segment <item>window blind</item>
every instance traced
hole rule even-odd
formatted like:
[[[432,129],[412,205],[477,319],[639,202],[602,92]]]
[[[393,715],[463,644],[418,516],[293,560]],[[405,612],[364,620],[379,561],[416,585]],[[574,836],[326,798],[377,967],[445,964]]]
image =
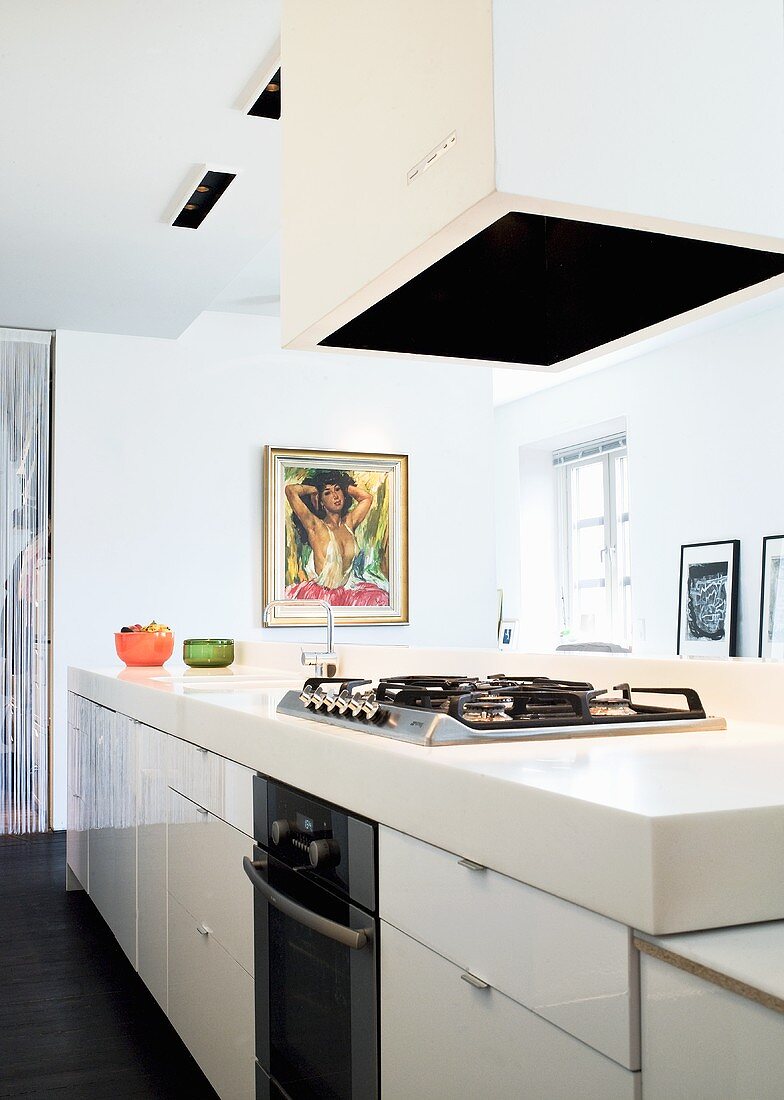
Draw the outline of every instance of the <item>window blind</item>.
[[[554,452],[553,461],[554,466],[560,466],[625,448],[627,444],[627,438],[625,432],[577,445]]]

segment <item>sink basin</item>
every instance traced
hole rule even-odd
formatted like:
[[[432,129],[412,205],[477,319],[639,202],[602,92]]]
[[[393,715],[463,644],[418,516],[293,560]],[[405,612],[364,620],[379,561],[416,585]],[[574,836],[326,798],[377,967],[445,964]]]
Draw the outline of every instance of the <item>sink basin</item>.
[[[204,669],[200,669],[178,675],[166,675],[153,677],[153,680],[170,683],[185,683],[190,684],[213,683],[232,683],[265,682],[273,680],[287,680],[296,679],[294,674],[289,675],[283,670],[261,670],[251,673],[231,673],[223,670],[212,672]]]
[[[253,673],[232,674],[223,672],[211,674],[199,669],[197,673],[189,673],[173,676],[158,676],[151,678],[155,681],[182,688],[185,692],[217,692],[262,690],[279,686],[288,686],[300,683],[300,679],[293,674],[288,675],[282,670],[272,670]]]

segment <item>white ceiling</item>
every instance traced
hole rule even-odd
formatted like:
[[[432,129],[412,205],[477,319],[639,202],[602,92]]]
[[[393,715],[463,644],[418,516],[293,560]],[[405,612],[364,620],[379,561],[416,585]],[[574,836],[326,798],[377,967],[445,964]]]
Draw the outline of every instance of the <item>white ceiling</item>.
[[[279,226],[279,122],[247,116],[241,108],[254,79],[259,80],[279,37],[280,0],[157,0],[0,0],[0,274],[0,324],[176,337],[250,264]],[[172,228],[164,219],[177,195],[203,164],[236,170],[238,176],[198,230]]]
[[[248,116],[242,108],[269,68],[279,37],[281,0],[223,0],[221,4],[180,0],[0,0],[0,198],[0,325],[69,329],[177,338],[204,309],[259,314],[279,314],[280,123]],[[495,402],[500,405],[716,326],[731,323],[749,313],[784,304],[784,296],[777,292],[643,343],[557,373],[516,369],[494,371]],[[199,230],[175,229],[165,220],[176,197],[202,164],[231,169],[239,174]]]

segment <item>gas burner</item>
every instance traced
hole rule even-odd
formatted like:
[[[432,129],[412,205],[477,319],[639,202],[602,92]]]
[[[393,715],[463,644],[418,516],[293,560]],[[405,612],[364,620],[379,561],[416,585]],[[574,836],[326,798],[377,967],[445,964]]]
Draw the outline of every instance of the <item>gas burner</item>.
[[[609,691],[595,690],[589,683],[534,677],[511,677],[499,674],[482,677],[450,676],[407,676],[380,679],[375,689],[369,680],[342,678],[307,680],[301,692],[288,692],[277,708],[279,712],[427,746],[546,739],[727,728],[723,719],[708,718],[695,690],[679,688],[631,688],[625,683]],[[649,696],[682,696],[685,706],[655,706]]]
[[[480,723],[492,723],[508,721],[514,701],[512,697],[480,692],[470,696],[464,703],[462,713],[465,720]]]

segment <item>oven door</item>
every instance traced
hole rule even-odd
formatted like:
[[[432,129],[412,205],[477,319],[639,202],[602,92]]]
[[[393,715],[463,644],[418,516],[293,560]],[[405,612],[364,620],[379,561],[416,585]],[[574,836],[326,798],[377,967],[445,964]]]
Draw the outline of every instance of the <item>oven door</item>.
[[[378,1094],[377,1027],[377,922],[370,914],[338,898],[256,846],[253,861],[246,860],[245,869],[254,886],[256,1006],[256,1054],[260,1068],[258,1097],[285,1095],[293,1100],[374,1100]]]

